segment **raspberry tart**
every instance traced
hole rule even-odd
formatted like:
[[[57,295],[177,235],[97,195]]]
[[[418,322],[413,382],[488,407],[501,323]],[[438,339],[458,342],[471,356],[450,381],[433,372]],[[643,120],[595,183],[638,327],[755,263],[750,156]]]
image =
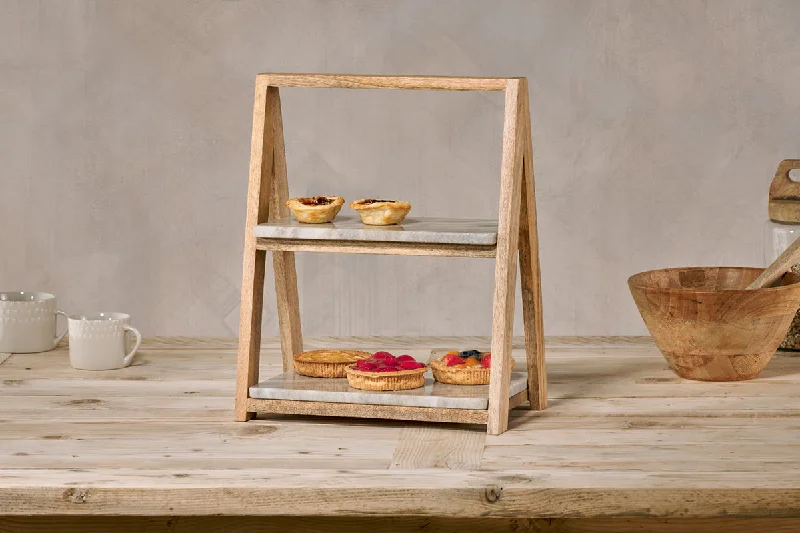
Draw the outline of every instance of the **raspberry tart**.
[[[310,377],[327,378],[343,378],[346,376],[345,369],[348,365],[355,363],[360,360],[369,358],[372,354],[368,352],[351,350],[325,350],[323,349],[298,353],[293,356],[293,362],[296,373],[302,375]]]
[[[388,352],[378,351],[368,359],[361,359],[354,364],[347,366],[345,370],[350,387],[363,390],[386,391],[415,389],[424,386],[425,380],[424,374],[429,367],[423,363],[417,362],[411,355],[403,355],[396,357]]]
[[[440,358],[432,358],[430,364],[435,380],[442,383],[460,385],[485,385],[490,383],[491,353],[477,350],[455,351],[448,352]],[[514,368],[514,360],[512,359],[510,368]]]
[[[390,225],[400,223],[406,216],[411,208],[411,204],[403,201],[378,199],[359,199],[350,203],[351,208],[357,211],[363,223],[370,225]]]
[[[343,197],[333,196],[318,196],[314,197],[299,197],[290,199],[286,203],[298,221],[304,223],[327,223],[332,221],[339,212],[344,202]]]

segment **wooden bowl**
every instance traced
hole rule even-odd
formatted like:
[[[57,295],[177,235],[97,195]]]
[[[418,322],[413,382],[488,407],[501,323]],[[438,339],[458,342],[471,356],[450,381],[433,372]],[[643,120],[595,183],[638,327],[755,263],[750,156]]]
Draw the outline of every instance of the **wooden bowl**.
[[[629,277],[628,285],[641,315],[656,344],[675,372],[682,378],[706,381],[736,381],[755,378],[768,363],[786,334],[800,304],[800,275],[786,274],[777,287],[753,290],[743,290],[765,269],[738,267],[691,267],[648,271]]]

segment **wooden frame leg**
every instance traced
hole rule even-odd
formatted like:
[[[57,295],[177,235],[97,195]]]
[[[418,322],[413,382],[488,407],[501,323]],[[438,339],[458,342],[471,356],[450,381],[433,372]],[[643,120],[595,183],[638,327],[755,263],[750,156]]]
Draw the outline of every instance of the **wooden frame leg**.
[[[273,251],[273,265],[283,365],[283,371],[289,371],[293,368],[292,355],[303,351],[298,287],[294,252],[280,251]],[[270,126],[273,140],[273,186],[269,220],[276,220],[289,217],[289,208],[285,205],[289,195],[287,170],[280,95],[277,88],[271,88],[267,96],[267,121]]]
[[[294,252],[273,251],[273,263],[281,346],[282,351],[283,371],[290,371],[293,367],[292,358],[293,354],[302,352],[303,348],[297,279]]]
[[[274,140],[272,124],[267,118],[274,115],[275,100],[277,96],[277,88],[269,87],[267,78],[258,77],[256,82],[253,117],[253,124],[245,233],[239,339],[235,401],[235,421],[247,421],[256,414],[247,410],[249,387],[257,383],[259,375],[259,367],[266,252],[256,249],[256,238],[253,232],[258,223],[268,220],[271,193],[273,188],[274,158]]]
[[[257,383],[259,372],[262,315],[266,252],[246,246],[243,271],[242,294],[240,317],[239,350],[237,368],[237,379],[235,409],[235,421],[247,421],[254,417],[255,413],[247,411],[247,403],[249,395],[249,387]]]
[[[522,167],[522,136],[525,128],[520,122],[521,107],[520,94],[525,87],[523,80],[509,80],[506,89],[500,200],[498,226],[498,236],[495,275],[495,285],[493,301],[492,354],[487,432],[495,436],[506,431],[508,425],[509,395],[512,349],[518,242],[519,238],[520,204],[520,194]]]
[[[544,410],[547,406],[547,382],[545,364],[545,352],[541,287],[536,206],[529,108],[527,86],[521,95],[522,107],[522,120],[525,132],[523,138],[523,152],[521,194],[519,259],[525,342],[528,379],[528,398],[531,410]]]

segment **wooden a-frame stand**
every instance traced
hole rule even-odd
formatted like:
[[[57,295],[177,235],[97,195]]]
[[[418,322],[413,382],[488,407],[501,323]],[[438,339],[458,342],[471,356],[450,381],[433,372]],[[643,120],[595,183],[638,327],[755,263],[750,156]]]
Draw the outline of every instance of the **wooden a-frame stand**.
[[[236,421],[248,421],[258,412],[487,424],[488,433],[497,435],[507,430],[510,409],[528,400],[531,409],[545,409],[547,401],[536,212],[527,78],[479,78],[400,76],[369,76],[314,74],[259,74],[256,79],[245,237],[235,412]],[[484,91],[505,91],[505,101],[499,207],[496,245],[448,244],[434,243],[258,238],[254,231],[257,224],[287,218],[288,185],[279,87]],[[258,382],[264,281],[267,250],[272,252],[284,372],[292,370],[292,355],[303,351],[294,251],[474,257],[490,257],[496,260],[493,305],[491,382],[489,386],[488,409],[463,409],[250,398],[249,388]],[[527,390],[509,397],[517,256],[519,260],[527,366]]]

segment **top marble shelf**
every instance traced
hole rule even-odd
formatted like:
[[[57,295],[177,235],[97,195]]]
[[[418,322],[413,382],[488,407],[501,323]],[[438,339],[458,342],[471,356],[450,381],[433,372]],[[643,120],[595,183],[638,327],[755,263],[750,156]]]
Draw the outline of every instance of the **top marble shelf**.
[[[336,217],[333,222],[324,224],[302,224],[291,218],[257,225],[254,230],[256,237],[274,239],[336,240],[378,242],[405,242],[442,244],[493,245],[497,244],[497,220],[431,218],[427,217],[408,217],[401,224],[388,226],[371,226],[363,224],[358,217],[344,217]]]

